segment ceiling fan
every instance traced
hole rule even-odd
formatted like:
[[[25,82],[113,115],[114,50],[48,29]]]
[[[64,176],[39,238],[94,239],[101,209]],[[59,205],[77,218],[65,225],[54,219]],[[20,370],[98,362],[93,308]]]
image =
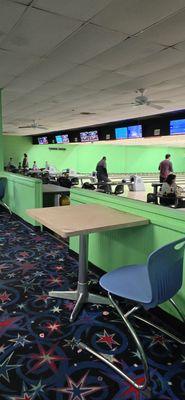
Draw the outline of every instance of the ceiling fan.
[[[132,103],[131,104],[135,106],[142,106],[144,105],[149,106],[156,109],[160,110],[164,108],[163,106],[159,105],[160,104],[166,104],[170,103],[170,100],[158,100],[152,101],[154,100],[150,99],[145,95],[146,89],[140,88],[142,89],[137,89],[136,93],[140,95],[136,96],[135,101]]]
[[[158,110],[162,110],[164,107],[160,105],[159,104],[166,104],[170,103],[170,100],[158,100],[152,101],[154,100],[150,99],[145,95],[146,89],[141,88],[136,90],[137,95],[135,98],[134,102],[128,103],[126,104],[129,105],[129,104],[137,107],[140,106],[148,106],[154,108]],[[156,104],[157,102],[158,104]],[[121,105],[120,103],[119,105]]]
[[[47,128],[44,126],[38,123],[34,120],[33,121],[31,124],[27,125],[20,126],[17,128],[22,129],[42,129],[46,130]]]

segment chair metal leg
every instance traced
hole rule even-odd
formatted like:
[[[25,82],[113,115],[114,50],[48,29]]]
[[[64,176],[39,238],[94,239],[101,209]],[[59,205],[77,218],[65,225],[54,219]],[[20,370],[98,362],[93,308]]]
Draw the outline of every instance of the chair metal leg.
[[[169,299],[170,302],[173,306],[181,318],[183,322],[184,324],[185,322],[185,318],[180,309],[177,305],[175,301],[173,300],[175,299],[170,298],[172,299]]]
[[[124,315],[119,307],[110,294],[108,292],[109,299],[114,308],[115,308],[121,317],[127,327],[135,342],[141,358],[144,370],[144,383],[140,385],[138,384],[126,374],[119,368],[114,365],[106,358],[100,354],[98,353],[93,349],[82,342],[80,342],[76,345],[81,348],[85,350],[94,355],[120,375],[127,381],[137,389],[142,390],[146,387],[149,382],[148,366],[146,357],[143,349],[138,337],[137,336],[134,329],[130,323]]]
[[[175,335],[171,333],[165,329],[141,317],[134,314],[133,313],[133,317],[145,323],[150,326],[151,326],[157,330],[161,331],[164,334],[174,340],[180,344],[185,345],[185,341],[183,341],[180,339]]]
[[[10,215],[12,215],[12,212],[7,204],[2,201],[0,201],[0,205],[1,205],[9,211]]]

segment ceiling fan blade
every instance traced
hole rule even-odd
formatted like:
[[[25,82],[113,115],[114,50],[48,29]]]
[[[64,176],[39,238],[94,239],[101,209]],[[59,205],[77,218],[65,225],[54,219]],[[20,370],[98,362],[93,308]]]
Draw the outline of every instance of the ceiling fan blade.
[[[162,110],[164,107],[161,106],[151,102],[149,102],[145,104],[147,105],[158,110]]]
[[[133,102],[131,103],[130,104],[136,107],[145,105],[138,102]]]
[[[155,103],[164,104],[172,103],[171,102],[171,100],[154,100]],[[153,104],[153,100],[149,100],[152,102]]]
[[[21,126],[17,127],[20,129],[24,128],[24,129],[28,128],[32,128],[33,127],[29,125],[27,126]]]

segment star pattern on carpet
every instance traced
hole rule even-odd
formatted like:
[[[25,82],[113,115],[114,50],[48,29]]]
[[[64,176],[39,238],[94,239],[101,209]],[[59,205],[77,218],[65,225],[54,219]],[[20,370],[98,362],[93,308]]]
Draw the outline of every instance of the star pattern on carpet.
[[[62,310],[63,309],[58,306],[55,306],[50,310],[54,313],[60,313]]]
[[[57,321],[53,323],[49,322],[45,325],[45,328],[49,331],[49,335],[53,333],[54,332],[62,333],[60,327],[61,327],[61,323],[60,325]]]
[[[150,340],[150,344],[149,344],[148,348],[150,348],[156,345],[160,345],[161,346],[167,350],[168,350],[168,348],[167,343],[171,343],[173,341],[169,339],[160,334],[155,334],[152,336],[146,335],[142,336]]]
[[[4,292],[0,292],[0,300],[2,303],[6,303],[11,300],[10,298],[11,294],[9,293],[7,293],[6,289]]]
[[[137,380],[143,378],[143,372],[140,359],[136,364],[134,358],[138,355],[135,346],[126,329],[120,322],[120,317],[107,305],[87,303],[80,313],[77,320],[70,324],[69,320],[70,314],[75,305],[75,301],[49,297],[48,288],[61,285],[61,279],[64,290],[74,290],[78,274],[78,263],[70,254],[67,246],[46,232],[39,234],[35,232],[20,221],[0,210],[0,239],[1,245],[0,264],[1,282],[0,291],[1,295],[7,293],[10,299],[5,302],[0,301],[0,399],[5,400],[68,400],[110,400],[110,396],[116,400],[143,400],[152,398],[148,389],[139,394],[117,374],[95,357],[78,346],[80,341],[90,345],[108,360]],[[183,387],[185,358],[181,346],[164,338],[168,351],[164,346],[163,340],[157,338],[152,342],[156,332],[152,327],[144,328],[141,323],[137,320],[137,329],[145,348],[149,355],[148,359],[151,382],[155,399],[172,399],[181,400],[183,395]],[[95,287],[101,273],[94,268],[89,267],[88,279],[94,287],[95,293],[99,293],[99,286]],[[136,321],[132,320],[135,329]]]
[[[62,279],[61,277],[57,277],[51,276],[46,280],[48,281],[48,285],[54,285],[58,284],[56,285],[61,285],[62,283]]]
[[[5,313],[0,319],[0,337],[4,335],[7,331],[11,329],[16,329],[17,327],[17,323],[23,318],[21,317],[8,317],[7,313],[6,315]]]
[[[32,368],[31,367],[31,371],[34,371],[39,369],[43,364],[47,364],[55,374],[57,371],[56,362],[59,361],[64,360],[67,358],[60,356],[54,354],[54,353],[58,344],[58,343],[52,345],[50,349],[49,350],[45,350],[43,346],[39,343],[38,346],[40,353],[37,354],[33,353],[29,355],[29,358],[36,361],[36,362]]]
[[[119,345],[119,343],[118,342],[114,340],[115,333],[113,334],[108,334],[106,330],[104,330],[103,334],[95,334],[100,338],[95,342],[100,343],[106,344],[112,351],[113,345]]]
[[[17,338],[11,339],[9,339],[9,343],[10,342],[14,343],[14,346],[19,345],[22,347],[26,346],[24,345],[30,343],[30,341],[25,338],[28,336],[21,336],[18,332]]]
[[[81,341],[79,340],[77,340],[74,336],[72,339],[65,339],[64,342],[65,342],[64,347],[71,347],[72,350],[75,350],[73,349],[79,345],[77,344]]]
[[[68,394],[69,395],[68,400],[86,400],[88,396],[100,390],[100,387],[98,386],[88,386],[86,382],[87,378],[89,372],[87,372],[83,377],[76,382],[71,378],[68,376],[67,375],[67,380],[68,386],[64,388],[56,388],[55,390],[59,392]]]
[[[22,365],[20,364],[9,364],[10,361],[14,353],[13,351],[3,362],[4,363],[0,364],[0,379],[1,377],[9,383],[10,381],[9,375],[9,371],[14,370],[14,369],[19,367]]]

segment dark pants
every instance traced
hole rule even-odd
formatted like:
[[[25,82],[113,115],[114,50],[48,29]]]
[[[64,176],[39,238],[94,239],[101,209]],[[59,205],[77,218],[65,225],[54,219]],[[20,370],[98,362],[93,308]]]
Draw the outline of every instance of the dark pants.
[[[175,205],[176,201],[176,196],[173,192],[172,194],[165,195],[160,198],[160,204],[168,206],[171,205]]]
[[[166,178],[165,178],[161,176],[160,177],[160,183],[162,183],[166,181]]]

